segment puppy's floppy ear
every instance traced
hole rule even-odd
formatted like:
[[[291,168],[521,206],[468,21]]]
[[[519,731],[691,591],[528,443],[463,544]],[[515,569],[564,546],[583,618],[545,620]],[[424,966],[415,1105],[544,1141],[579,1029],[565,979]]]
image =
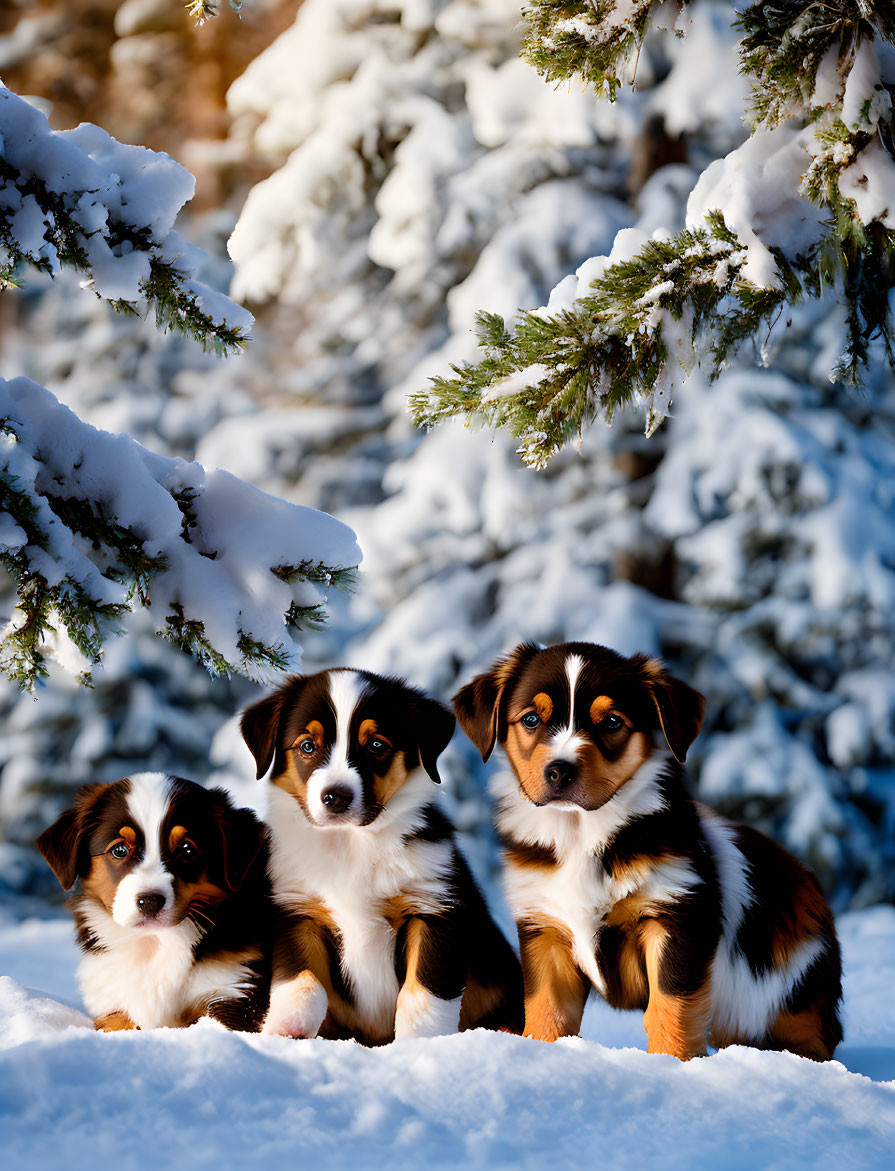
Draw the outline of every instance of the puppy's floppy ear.
[[[256,762],[256,776],[259,780],[266,774],[272,762],[276,746],[280,719],[285,700],[285,688],[282,688],[250,706],[244,711],[240,721],[241,733]]]
[[[85,838],[89,825],[89,816],[98,798],[108,786],[98,783],[92,783],[81,787],[76,796],[74,806],[65,812],[36,839],[36,846],[51,868],[64,890],[71,889],[78,877],[86,873],[89,865]]]
[[[441,779],[437,769],[437,760],[452,738],[456,722],[454,716],[446,706],[424,694],[418,694],[412,706],[415,733],[417,739],[420,763],[432,780],[440,785]]]
[[[231,892],[236,892],[243,886],[250,871],[257,865],[263,869],[267,861],[268,841],[266,829],[250,808],[234,808],[225,790],[218,788],[208,791],[215,798],[214,817],[220,831],[222,840],[222,875],[225,886]]]
[[[507,685],[524,665],[540,652],[540,648],[534,643],[521,643],[508,656],[497,661],[490,670],[476,677],[454,696],[453,702],[458,721],[464,732],[481,753],[483,761],[488,761],[497,741],[506,738],[506,711]]]
[[[701,730],[705,709],[705,699],[700,693],[672,675],[656,660],[645,660],[643,670],[649,690],[657,711],[660,725],[668,746],[678,763],[685,763],[689,748]]]

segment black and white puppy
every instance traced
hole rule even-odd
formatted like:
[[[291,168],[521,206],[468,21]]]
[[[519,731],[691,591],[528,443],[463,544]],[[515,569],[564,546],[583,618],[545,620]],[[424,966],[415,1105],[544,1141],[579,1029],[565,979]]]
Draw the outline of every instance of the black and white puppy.
[[[89,784],[79,790],[74,805],[39,837],[36,844],[66,891],[78,884],[70,903],[83,956],[77,972],[84,1003],[98,1030],[187,1026],[206,1014],[235,1030],[259,1031],[269,998],[272,906],[266,868],[268,852],[265,829],[249,809],[234,809],[225,792],[159,773],[140,773],[110,784]]]
[[[704,698],[643,654],[628,659],[593,643],[568,643],[544,649],[525,643],[461,690],[453,701],[461,726],[487,759],[497,743],[504,748],[514,774],[496,777],[497,825],[504,844],[506,890],[518,927],[525,983],[525,1033],[545,1041],[578,1032],[587,995],[594,987],[613,1007],[643,1010],[649,1050],[687,1058],[732,1043],[785,1049],[817,1059],[829,1058],[840,1039],[840,953],[831,913],[814,876],[776,843],[750,828],[728,821],[691,799],[681,764],[702,723]]]
[[[437,1035],[480,1026],[521,1031],[522,987],[519,962],[494,922],[455,842],[453,828],[434,803],[433,782],[439,783],[436,761],[452,737],[454,718],[444,706],[398,680],[351,669],[336,669],[309,676],[294,676],[276,692],[247,709],[240,725],[261,779],[273,764],[268,818],[271,832],[270,875],[278,909],[271,1004],[263,1032],[301,1037],[354,1038],[373,1045],[404,1037]]]

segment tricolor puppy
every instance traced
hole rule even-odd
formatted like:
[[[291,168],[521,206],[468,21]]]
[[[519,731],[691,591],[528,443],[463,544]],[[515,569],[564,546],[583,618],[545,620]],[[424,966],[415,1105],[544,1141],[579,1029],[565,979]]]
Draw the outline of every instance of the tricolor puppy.
[[[643,655],[628,659],[593,643],[568,643],[544,649],[525,643],[459,692],[454,702],[460,724],[487,760],[497,742],[503,746],[515,776],[497,777],[497,825],[505,847],[506,890],[518,927],[525,984],[525,1033],[545,1041],[578,1032],[585,1002],[593,986],[614,1008],[643,1009],[649,1050],[687,1058],[734,1042],[790,1051],[817,1059],[829,1059],[842,1035],[838,1012],[841,993],[840,954],[831,914],[814,876],[782,848],[752,829],[728,821],[690,799],[681,765],[702,723],[704,698]]]
[[[269,996],[271,901],[266,871],[267,845],[265,829],[249,809],[234,809],[225,792],[159,773],[143,773],[109,784],[89,784],[79,790],[74,805],[37,839],[37,845],[66,891],[78,883],[70,903],[83,956],[77,973],[85,1005],[99,1030],[187,1026],[207,1014],[233,1029],[257,1032],[263,1020]]]
[[[522,1031],[522,980],[518,960],[493,921],[454,839],[453,828],[434,803],[437,759],[451,738],[455,720],[447,708],[399,681],[349,669],[336,669],[309,676],[294,676],[276,692],[247,709],[242,718],[242,733],[255,758],[259,779],[273,766],[270,785],[271,875],[275,901],[281,912],[276,931],[271,1006],[263,1032],[301,1037],[354,1038],[373,1045],[411,1036],[431,1036],[479,1026]]]

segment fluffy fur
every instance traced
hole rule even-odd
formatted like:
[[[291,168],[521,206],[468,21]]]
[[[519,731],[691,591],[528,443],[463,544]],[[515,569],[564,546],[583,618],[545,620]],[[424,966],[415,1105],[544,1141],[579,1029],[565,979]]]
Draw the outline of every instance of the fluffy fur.
[[[270,981],[271,915],[266,832],[250,810],[233,808],[223,790],[207,790],[191,782],[157,773],[143,773],[106,785],[87,785],[79,791],[74,805],[39,837],[36,844],[65,889],[77,886],[70,903],[83,956],[77,973],[85,1004],[99,1030],[186,1026],[206,1014],[234,1029],[258,1031],[267,1008]]]
[[[271,1008],[263,1031],[294,1036],[351,1037],[373,1045],[403,1037],[440,1034],[478,1026],[522,1030],[522,981],[518,960],[494,923],[456,843],[451,825],[435,805],[433,783],[438,783],[437,759],[451,738],[455,719],[443,706],[400,681],[358,671],[338,669],[311,676],[298,676],[244,713],[241,729],[262,777],[272,767],[268,821],[271,828],[270,877],[278,909]]]
[[[497,743],[504,748],[514,774],[496,778],[497,824],[504,846],[506,891],[518,928],[525,985],[525,1033],[546,1041],[577,1033],[587,996],[593,987],[614,1007],[643,1010],[649,1050],[686,1058],[733,1043],[788,1050],[820,1060],[829,1058],[840,1039],[841,962],[832,916],[814,876],[776,843],[749,828],[725,820],[690,797],[681,765],[702,723],[704,698],[644,655],[627,659],[594,644],[572,643],[545,649],[526,643],[457,693],[454,703],[460,724],[487,760]]]

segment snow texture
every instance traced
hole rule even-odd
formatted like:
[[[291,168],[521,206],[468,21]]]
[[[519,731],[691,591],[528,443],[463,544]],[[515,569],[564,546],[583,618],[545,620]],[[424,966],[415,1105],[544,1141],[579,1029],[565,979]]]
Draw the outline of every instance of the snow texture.
[[[846,1039],[830,1064],[738,1047],[687,1063],[646,1053],[640,1013],[618,1013],[593,1000],[585,1013],[582,1037],[548,1044],[480,1030],[462,1035],[399,1041],[375,1050],[343,1042],[238,1035],[207,1019],[185,1030],[96,1034],[82,1014],[73,982],[76,954],[69,921],[32,919],[0,927],[0,1093],[6,1169],[18,1171],[64,1163],[72,1171],[93,1169],[99,1158],[112,1158],[125,1171],[154,1167],[281,1167],[284,1160],[328,1167],[572,1167],[598,1160],[611,1167],[858,1167],[889,1168],[895,1131],[895,1019],[890,992],[895,975],[895,909],[881,907],[845,916],[839,921],[845,956]]]

